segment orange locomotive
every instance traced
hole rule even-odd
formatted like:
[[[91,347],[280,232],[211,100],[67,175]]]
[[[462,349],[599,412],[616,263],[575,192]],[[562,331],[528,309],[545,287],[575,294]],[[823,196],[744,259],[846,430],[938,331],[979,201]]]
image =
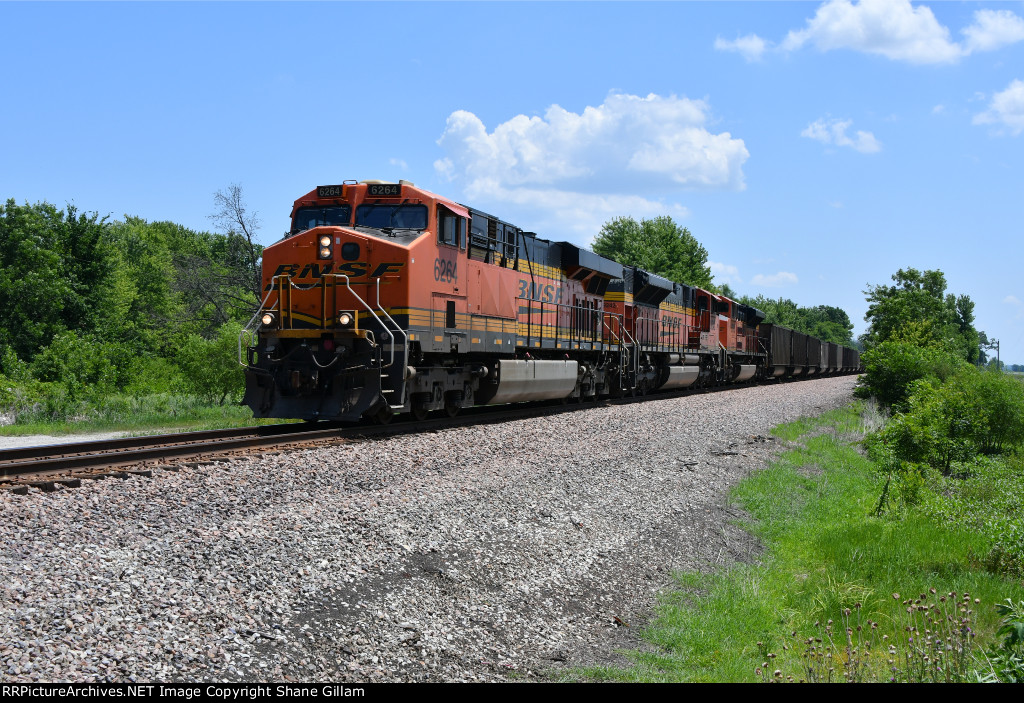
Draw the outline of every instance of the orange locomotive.
[[[408,182],[348,181],[338,185],[320,186],[294,202],[291,233],[263,251],[264,300],[239,345],[246,354],[246,402],[257,416],[354,421],[366,416],[385,422],[396,413],[408,412],[419,418],[436,409],[454,415],[462,407],[533,400],[588,399],[695,385],[713,385],[794,372],[773,373],[767,339],[756,332],[764,314],[733,301],[617,263],[569,243],[547,241],[492,216],[421,189]]]

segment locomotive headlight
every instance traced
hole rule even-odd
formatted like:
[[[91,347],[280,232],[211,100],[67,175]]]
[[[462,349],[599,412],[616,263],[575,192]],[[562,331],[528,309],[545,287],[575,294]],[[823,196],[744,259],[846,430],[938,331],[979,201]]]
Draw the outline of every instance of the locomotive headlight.
[[[319,237],[319,250],[318,259],[331,259],[333,254],[332,247],[332,240],[331,236],[326,235]]]
[[[347,311],[339,312],[338,319],[339,325],[343,327],[347,327],[351,326],[354,321],[354,317],[353,313]]]
[[[273,325],[275,321],[275,316],[271,313],[268,312],[263,315],[261,319],[263,326],[269,327]]]

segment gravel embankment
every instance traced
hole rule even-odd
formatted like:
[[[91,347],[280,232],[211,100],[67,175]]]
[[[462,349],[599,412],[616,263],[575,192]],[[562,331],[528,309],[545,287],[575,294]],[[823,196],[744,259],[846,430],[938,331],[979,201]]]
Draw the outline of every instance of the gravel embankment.
[[[142,478],[104,480],[50,494],[0,495],[3,597],[0,607],[0,681],[228,680],[453,681],[528,679],[565,666],[616,661],[615,649],[641,646],[635,634],[674,570],[708,568],[756,554],[756,544],[728,522],[739,514],[724,500],[727,488],[779,450],[765,435],[773,425],[848,403],[856,377],[850,376],[604,408],[529,420],[241,459]]]

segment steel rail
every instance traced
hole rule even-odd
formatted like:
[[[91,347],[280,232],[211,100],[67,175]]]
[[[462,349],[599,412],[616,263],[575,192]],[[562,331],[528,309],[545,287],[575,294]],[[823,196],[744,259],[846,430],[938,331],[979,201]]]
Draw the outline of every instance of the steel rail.
[[[32,460],[51,458],[71,458],[81,455],[93,455],[127,451],[151,446],[156,442],[162,442],[168,445],[184,444],[193,444],[223,439],[275,435],[293,433],[300,425],[289,423],[283,423],[256,427],[248,427],[176,433],[158,434],[68,443],[55,443],[0,450],[0,476],[6,475],[5,466]]]
[[[174,466],[169,462],[200,458],[206,460],[243,451],[331,442],[368,440],[377,437],[437,431],[478,424],[490,424],[519,419],[531,419],[568,412],[629,404],[646,400],[666,400],[700,393],[735,390],[752,387],[753,381],[739,384],[697,389],[689,388],[632,396],[577,402],[548,401],[513,405],[467,407],[457,418],[439,417],[420,420],[410,419],[385,425],[368,423],[355,425],[337,423],[297,424],[279,424],[257,427],[169,434],[0,450],[0,484],[6,487],[72,482],[79,478],[125,473],[124,466]],[[793,379],[799,381],[812,381],[818,379]]]

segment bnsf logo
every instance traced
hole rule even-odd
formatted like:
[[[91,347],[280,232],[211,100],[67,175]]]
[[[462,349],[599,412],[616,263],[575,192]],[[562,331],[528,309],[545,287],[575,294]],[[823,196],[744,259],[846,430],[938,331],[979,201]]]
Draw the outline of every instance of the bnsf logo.
[[[367,276],[371,265],[367,262],[348,262],[339,264],[336,269],[334,261],[323,264],[309,263],[300,268],[301,264],[283,264],[278,266],[273,276],[288,276],[292,278],[303,279],[312,278],[316,279],[332,273],[346,275],[353,278]],[[378,278],[387,274],[399,272],[405,264],[401,262],[385,262],[377,265],[368,276],[372,278]]]
[[[540,284],[536,284],[520,279],[519,284],[518,298],[548,303],[552,302],[557,303],[561,303],[562,295],[562,287],[550,284],[546,285]]]

